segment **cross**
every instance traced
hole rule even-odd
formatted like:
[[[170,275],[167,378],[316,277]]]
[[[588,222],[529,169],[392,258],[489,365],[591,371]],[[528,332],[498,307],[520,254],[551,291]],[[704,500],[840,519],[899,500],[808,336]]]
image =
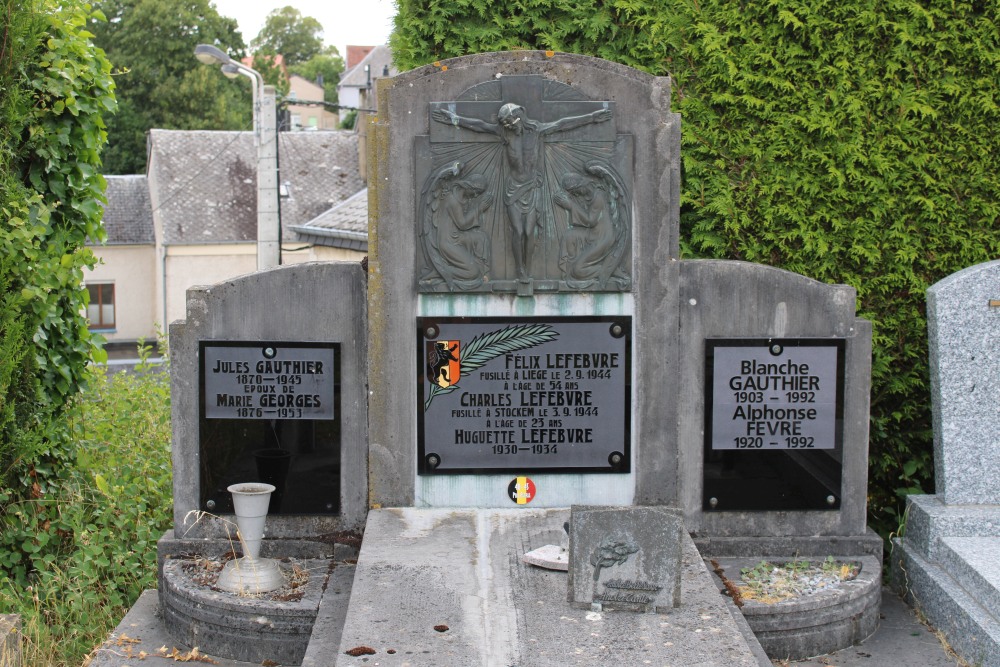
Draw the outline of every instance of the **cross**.
[[[497,123],[497,111],[506,103],[514,103],[523,107],[528,118],[541,122],[550,122],[563,118],[583,115],[605,108],[615,111],[615,104],[611,102],[584,100],[550,100],[544,98],[545,87],[544,80],[537,76],[503,76],[500,80],[500,99],[487,101],[474,100],[447,102],[431,102],[429,112],[442,107],[465,117],[477,118],[490,123]],[[616,122],[605,122],[559,132],[547,138],[546,142],[567,141],[614,141],[616,137]],[[430,142],[496,142],[498,137],[432,121],[430,123]]]

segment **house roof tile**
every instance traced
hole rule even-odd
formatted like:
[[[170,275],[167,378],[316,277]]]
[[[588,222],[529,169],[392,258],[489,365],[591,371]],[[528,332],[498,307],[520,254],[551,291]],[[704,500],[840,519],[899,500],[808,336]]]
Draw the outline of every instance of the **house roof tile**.
[[[107,234],[106,244],[111,245],[151,245],[155,242],[152,213],[146,176],[142,175],[127,175],[125,176],[106,176],[107,187],[106,194],[107,203],[104,208],[102,221]]]
[[[303,240],[323,245],[361,250],[367,250],[368,228],[368,192],[367,188],[357,193],[342,203],[326,211],[304,224],[293,228]]]
[[[151,201],[162,225],[163,242],[168,245],[256,241],[256,157],[252,133],[244,132],[151,130],[150,138],[149,180]],[[345,131],[279,132],[279,183],[287,187],[289,197],[281,199],[282,238],[289,241],[297,238],[291,228],[305,223],[359,191],[364,186],[358,170],[357,135]]]
[[[345,87],[351,87],[364,88],[368,87],[368,75],[364,70],[365,65],[370,65],[371,80],[382,77],[384,69],[389,67],[389,76],[393,76],[399,72],[392,64],[392,53],[389,47],[385,45],[378,45],[370,52],[353,68],[343,73],[338,84],[338,88]]]

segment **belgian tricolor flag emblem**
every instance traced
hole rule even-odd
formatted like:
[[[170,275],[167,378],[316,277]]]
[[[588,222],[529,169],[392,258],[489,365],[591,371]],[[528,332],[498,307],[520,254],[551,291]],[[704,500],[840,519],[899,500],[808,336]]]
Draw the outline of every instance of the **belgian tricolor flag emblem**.
[[[533,500],[536,494],[536,488],[534,483],[529,477],[517,477],[508,484],[508,497],[514,502],[519,505],[528,504]]]

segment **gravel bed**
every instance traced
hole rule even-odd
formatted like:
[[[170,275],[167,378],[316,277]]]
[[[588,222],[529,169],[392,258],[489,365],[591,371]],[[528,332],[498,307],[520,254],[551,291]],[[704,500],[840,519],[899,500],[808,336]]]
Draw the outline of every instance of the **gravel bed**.
[[[276,601],[296,601],[302,599],[304,592],[304,586],[309,582],[309,571],[292,559],[279,559],[279,567],[285,581],[284,585],[274,591],[259,594],[245,593],[240,594],[241,597],[254,597]],[[178,558],[182,563],[182,571],[192,582],[200,586],[218,592],[225,592],[215,586],[226,562],[232,559],[231,554],[221,557],[204,557]]]
[[[813,595],[838,584],[855,578],[861,570],[860,563],[848,561],[837,561],[829,557],[826,561],[817,562],[807,561],[792,561],[784,563],[774,563],[762,561],[754,567],[741,569],[740,577],[735,586],[742,601],[753,601],[765,604],[774,604],[796,597]]]

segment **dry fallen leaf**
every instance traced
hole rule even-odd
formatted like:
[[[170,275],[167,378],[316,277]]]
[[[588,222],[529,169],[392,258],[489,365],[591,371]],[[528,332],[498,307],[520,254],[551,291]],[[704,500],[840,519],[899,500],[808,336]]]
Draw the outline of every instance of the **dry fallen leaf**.
[[[185,653],[176,648],[168,649],[164,646],[157,650],[161,657],[179,662],[199,662],[211,664],[219,664],[214,660],[201,654],[199,648],[195,647]]]

